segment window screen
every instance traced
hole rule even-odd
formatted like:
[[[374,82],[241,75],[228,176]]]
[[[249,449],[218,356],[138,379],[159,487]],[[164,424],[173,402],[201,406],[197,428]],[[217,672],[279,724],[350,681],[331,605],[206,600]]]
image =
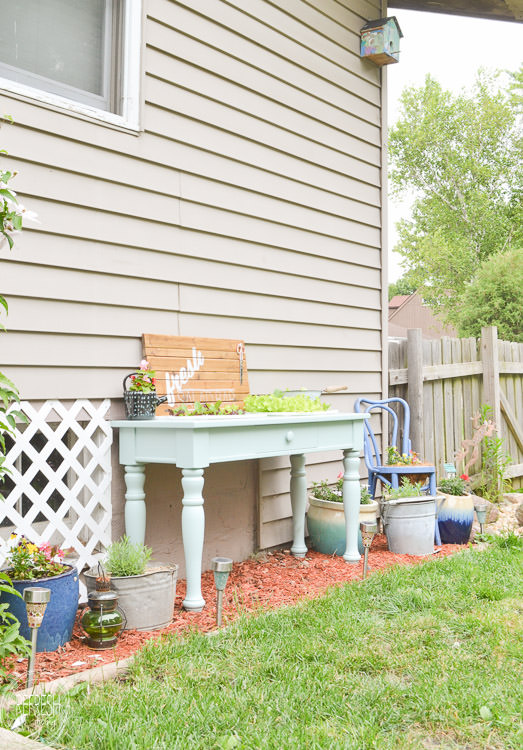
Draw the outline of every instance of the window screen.
[[[117,68],[117,22],[116,15],[118,0],[36,0],[0,0],[0,76],[106,110],[115,111],[116,88],[114,80]]]

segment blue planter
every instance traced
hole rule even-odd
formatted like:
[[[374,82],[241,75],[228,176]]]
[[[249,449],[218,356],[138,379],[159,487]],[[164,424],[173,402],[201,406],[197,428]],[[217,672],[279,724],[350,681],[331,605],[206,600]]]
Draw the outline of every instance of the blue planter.
[[[474,517],[474,505],[472,495],[456,496],[440,493],[442,498],[438,502],[437,515],[439,531],[442,543],[457,544],[466,544],[469,539]]]
[[[37,652],[55,651],[71,639],[73,627],[78,606],[79,594],[79,588],[78,573],[75,567],[68,566],[68,570],[58,576],[34,580],[12,580],[13,586],[21,595],[25,588],[35,586],[47,588],[51,590],[51,597],[46,609],[42,623],[38,631]],[[31,639],[31,632],[28,626],[25,602],[21,598],[0,591],[0,602],[7,602],[11,613],[20,621],[20,634],[29,640]]]
[[[310,504],[307,516],[307,527],[311,545],[313,549],[323,554],[343,556],[346,548],[345,517],[342,503],[319,500],[315,498],[309,498]],[[364,554],[361,532],[358,528],[358,549],[360,554]]]

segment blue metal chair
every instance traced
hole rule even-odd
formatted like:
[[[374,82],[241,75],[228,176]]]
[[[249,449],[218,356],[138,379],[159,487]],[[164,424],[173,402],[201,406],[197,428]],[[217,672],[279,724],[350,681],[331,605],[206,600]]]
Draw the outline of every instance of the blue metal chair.
[[[428,482],[423,489],[428,489],[430,495],[436,495],[436,471],[434,466],[426,465],[412,465],[394,466],[386,465],[382,458],[369,418],[365,423],[364,455],[369,477],[368,482],[369,493],[374,499],[378,480],[383,484],[395,488],[399,487],[403,475],[428,475]],[[408,454],[411,449],[411,442],[409,437],[410,421],[410,410],[406,401],[400,398],[390,398],[377,401],[373,401],[363,398],[358,398],[355,403],[354,408],[357,413],[370,413],[381,410],[391,415],[393,420],[391,441],[391,445],[396,446],[399,452]],[[403,407],[403,422],[401,434],[401,449],[399,441],[399,421],[397,413],[388,404],[397,404]],[[366,408],[361,408],[366,404]]]

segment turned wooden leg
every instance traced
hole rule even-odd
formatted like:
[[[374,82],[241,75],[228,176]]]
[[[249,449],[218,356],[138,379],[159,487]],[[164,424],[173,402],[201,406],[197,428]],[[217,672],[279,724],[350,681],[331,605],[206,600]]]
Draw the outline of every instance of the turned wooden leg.
[[[293,521],[293,545],[290,552],[297,557],[304,557],[307,551],[304,534],[305,526],[305,516],[307,497],[307,490],[305,466],[305,454],[290,455],[291,469],[290,491]]]
[[[126,465],[124,478],[126,487],[125,500],[126,500],[124,513],[125,527],[125,532],[133,544],[139,543],[143,544],[145,539],[146,519],[146,510],[144,486],[145,478],[145,467],[142,463],[135,465]]]
[[[345,516],[346,536],[346,549],[343,557],[346,562],[358,562],[361,558],[358,548],[359,513],[360,501],[359,468],[359,452],[355,450],[344,450],[343,467],[344,465],[343,486],[343,500]]]
[[[182,535],[186,568],[186,579],[187,585],[186,596],[182,604],[186,610],[195,611],[201,611],[205,604],[201,591],[202,558],[204,537],[204,525],[205,525],[202,490],[204,484],[203,469],[182,469],[182,483],[184,494],[182,502],[183,506],[182,515]]]

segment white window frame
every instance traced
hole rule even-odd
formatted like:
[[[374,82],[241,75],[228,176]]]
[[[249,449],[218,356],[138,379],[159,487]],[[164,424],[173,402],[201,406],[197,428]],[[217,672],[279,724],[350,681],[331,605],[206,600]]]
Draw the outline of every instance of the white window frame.
[[[140,104],[142,45],[142,0],[124,0],[122,38],[123,45],[121,70],[122,80],[119,94],[120,114],[113,113],[78,101],[5,78],[0,76],[0,90],[33,100],[110,124],[135,131],[140,131]]]

